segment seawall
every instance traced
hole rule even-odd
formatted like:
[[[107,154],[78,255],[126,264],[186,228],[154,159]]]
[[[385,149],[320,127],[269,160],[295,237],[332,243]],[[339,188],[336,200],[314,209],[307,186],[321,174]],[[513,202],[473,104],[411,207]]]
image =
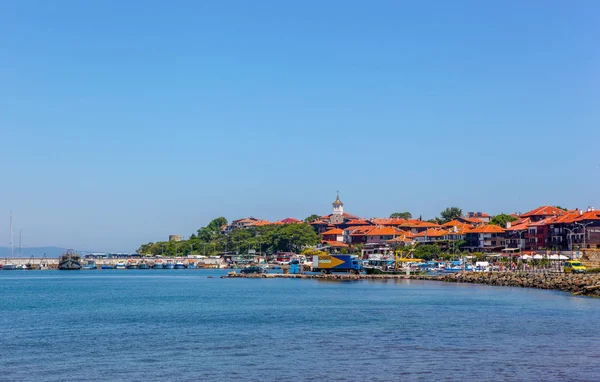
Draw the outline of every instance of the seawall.
[[[583,295],[593,297],[600,297],[600,274],[579,274],[545,273],[496,272],[487,273],[463,272],[436,276],[430,275],[378,275],[330,274],[326,275],[322,274],[242,274],[231,272],[221,278],[277,278],[300,279],[315,279],[348,281],[353,280],[403,279],[422,280],[462,283],[471,283],[498,286],[532,288],[564,291],[576,295]]]

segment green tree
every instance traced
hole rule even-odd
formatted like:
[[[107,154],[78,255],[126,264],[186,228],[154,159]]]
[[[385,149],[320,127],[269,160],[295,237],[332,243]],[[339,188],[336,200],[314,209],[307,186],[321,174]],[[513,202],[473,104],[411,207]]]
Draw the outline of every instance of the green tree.
[[[415,248],[414,255],[415,258],[422,259],[427,261],[440,256],[441,250],[437,245],[431,244],[426,244],[424,245],[420,245]]]
[[[561,206],[557,205],[553,207],[566,211],[568,211],[566,210],[568,209]]]
[[[506,228],[508,222],[512,222],[518,220],[518,219],[513,216],[506,214],[500,214],[495,216],[490,220],[490,224],[501,226],[501,227]]]
[[[209,242],[216,239],[221,233],[221,227],[228,224],[227,218],[222,217],[214,219],[205,227],[200,228],[197,232],[198,232],[197,238],[205,242]]]
[[[453,220],[461,216],[462,216],[462,211],[460,208],[456,207],[449,207],[440,213],[441,217],[441,222],[442,224]]]
[[[314,221],[318,220],[322,217],[316,214],[313,214],[304,219],[305,224],[306,223],[310,223]]]
[[[288,224],[279,227],[272,235],[272,244],[277,250],[284,251],[292,251],[297,252],[308,246],[312,246],[318,244],[319,240],[319,237],[311,226],[307,224]]]
[[[390,218],[405,219],[407,220],[412,218],[412,216],[410,212],[395,212],[390,215]]]

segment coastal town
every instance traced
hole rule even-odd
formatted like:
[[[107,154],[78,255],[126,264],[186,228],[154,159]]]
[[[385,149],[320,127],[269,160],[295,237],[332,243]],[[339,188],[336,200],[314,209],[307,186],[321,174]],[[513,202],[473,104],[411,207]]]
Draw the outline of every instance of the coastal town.
[[[484,212],[464,212],[455,206],[441,212],[442,217],[426,221],[412,218],[411,213],[398,213],[382,218],[366,218],[357,216],[344,210],[344,204],[338,194],[332,204],[331,214],[321,216],[315,215],[303,220],[290,217],[273,222],[253,217],[241,218],[219,226],[218,233],[211,232],[212,238],[199,243],[201,231],[185,240],[179,235],[170,235],[169,242],[151,243],[140,247],[140,253],[168,253],[179,248],[182,255],[194,252],[194,243],[199,244],[196,251],[201,254],[222,252],[240,254],[263,254],[267,252],[295,252],[310,246],[329,253],[354,253],[365,259],[374,254],[387,255],[399,248],[415,248],[420,258],[444,254],[458,255],[462,254],[497,255],[527,259],[534,256],[562,256],[571,259],[582,259],[595,267],[600,247],[600,212],[593,207],[570,209],[550,205],[540,206],[524,213],[503,214],[492,216]],[[268,227],[274,228],[298,225],[297,231],[306,234],[307,229],[299,228],[310,226],[316,235],[316,242],[311,242],[310,234],[306,242],[294,243],[290,240],[283,247],[271,246],[264,240],[265,246],[260,245],[260,231],[268,232]],[[226,222],[222,217],[220,223]]]
[[[313,254],[350,255],[363,261],[365,265],[388,266],[393,265],[398,254],[425,262],[460,261],[454,264],[444,263],[436,266],[445,269],[451,266],[465,270],[466,258],[472,264],[488,264],[483,270],[515,269],[528,270],[537,263],[539,268],[543,265],[561,271],[566,260],[577,260],[590,269],[600,268],[600,212],[591,207],[571,210],[557,206],[540,206],[524,213],[500,214],[493,216],[484,212],[463,212],[459,207],[450,207],[440,213],[440,217],[428,220],[416,219],[408,212],[392,213],[389,217],[369,218],[360,217],[346,211],[338,193],[332,204],[331,213],[326,215],[312,215],[303,220],[289,217],[278,221],[269,221],[253,217],[240,218],[229,222],[223,217],[217,218],[184,239],[180,234],[170,234],[168,241],[147,243],[140,246],[136,253],[83,253],[77,263],[85,269],[83,261],[88,260],[88,267],[109,269],[182,268],[230,268],[253,264],[287,264],[294,259],[301,259],[303,263],[310,263]],[[5,269],[60,268],[59,262],[54,259],[6,259],[0,260],[0,265]],[[431,270],[431,264],[421,263],[427,270]]]

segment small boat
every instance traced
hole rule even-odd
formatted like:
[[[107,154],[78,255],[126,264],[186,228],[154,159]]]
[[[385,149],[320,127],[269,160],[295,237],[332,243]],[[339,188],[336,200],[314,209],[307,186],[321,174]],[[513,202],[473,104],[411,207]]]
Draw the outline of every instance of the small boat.
[[[127,267],[127,265],[123,262],[119,262],[115,265],[115,269],[126,269]]]
[[[73,251],[69,249],[67,252],[59,257],[59,261],[58,270],[79,270],[82,268],[80,255]]]
[[[90,260],[81,268],[84,270],[95,270],[97,269],[97,265],[95,261],[94,260]]]
[[[175,264],[172,262],[168,261],[164,266],[165,269],[175,269]]]
[[[185,269],[186,267],[184,263],[180,261],[179,261],[175,263],[174,268],[175,269]]]
[[[14,264],[4,264],[2,268],[2,270],[16,270],[17,268],[18,267]]]
[[[129,263],[126,265],[126,269],[139,269],[139,268],[138,264],[134,263]]]
[[[187,265],[187,269],[197,269],[197,267],[196,263],[192,262],[189,262]]]
[[[107,264],[105,264],[101,266],[101,269],[114,269],[114,266]]]
[[[386,274],[395,275],[406,274],[406,269],[405,269],[397,268],[399,269],[390,268],[386,270],[380,267],[372,266],[365,266],[364,269],[366,274]]]
[[[138,264],[138,269],[150,269],[150,265],[147,262],[143,261]]]
[[[162,260],[159,260],[155,261],[152,267],[154,269],[164,269],[164,262],[163,264]]]

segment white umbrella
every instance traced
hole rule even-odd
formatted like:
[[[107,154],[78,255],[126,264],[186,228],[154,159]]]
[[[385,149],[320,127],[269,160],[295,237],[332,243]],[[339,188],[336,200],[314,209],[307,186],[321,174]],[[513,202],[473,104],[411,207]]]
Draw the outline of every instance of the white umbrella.
[[[538,254],[534,254],[532,258],[536,260],[543,259],[543,256]]]
[[[559,260],[568,260],[569,258],[567,256],[563,255],[559,255]]]
[[[532,256],[530,255],[524,254],[526,255],[524,255],[518,258],[521,260],[528,260],[532,258]]]

